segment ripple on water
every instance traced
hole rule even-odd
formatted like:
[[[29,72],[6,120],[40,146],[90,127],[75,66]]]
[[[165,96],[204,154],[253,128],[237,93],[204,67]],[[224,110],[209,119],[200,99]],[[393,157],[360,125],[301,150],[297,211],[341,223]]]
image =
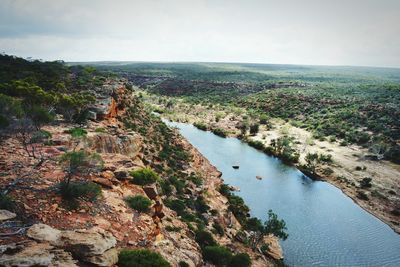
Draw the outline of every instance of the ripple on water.
[[[284,251],[285,261],[289,266],[347,266],[351,267],[364,266],[374,266],[400,267],[400,236],[386,225],[359,207],[354,202],[335,187],[323,182],[315,182],[304,176],[294,168],[286,166],[279,161],[264,154],[233,138],[224,139],[197,129],[190,125],[179,123],[168,123],[169,125],[178,126],[182,135],[186,138],[215,166],[222,172],[225,182],[238,187],[242,190],[234,193],[243,197],[246,203],[251,209],[251,214],[263,220],[267,217],[267,210],[271,209],[287,222],[289,238],[281,243]],[[232,168],[233,163],[239,165],[240,169],[236,170]],[[261,180],[255,179],[256,174],[265,178]]]

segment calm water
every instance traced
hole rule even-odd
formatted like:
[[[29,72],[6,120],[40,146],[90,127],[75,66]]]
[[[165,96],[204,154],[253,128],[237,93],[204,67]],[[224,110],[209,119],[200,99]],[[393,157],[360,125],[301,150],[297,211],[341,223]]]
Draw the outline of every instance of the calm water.
[[[303,176],[296,168],[286,166],[279,160],[264,154],[234,138],[221,138],[209,132],[201,131],[188,124],[166,122],[170,125],[178,127],[182,135],[204,155],[215,166],[222,172],[225,183],[239,187],[241,191],[235,193],[242,197],[251,209],[251,215],[265,220],[267,216],[267,211],[271,209],[287,222],[289,238],[281,243],[284,251],[285,262],[290,266],[400,266],[400,236],[389,227],[359,207],[338,189],[328,183],[315,181]],[[231,165],[240,165],[238,170],[233,169]],[[263,176],[262,180],[255,179],[256,175]]]

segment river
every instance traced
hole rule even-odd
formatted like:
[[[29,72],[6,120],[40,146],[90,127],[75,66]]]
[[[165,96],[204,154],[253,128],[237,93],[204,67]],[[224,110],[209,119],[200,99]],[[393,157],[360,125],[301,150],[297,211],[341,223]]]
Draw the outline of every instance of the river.
[[[278,159],[267,155],[251,147],[235,138],[222,138],[209,132],[202,131],[189,124],[164,121],[170,126],[177,127],[182,135],[194,146],[215,166],[223,173],[222,177],[226,183],[240,188],[240,192],[234,193],[242,197],[251,210],[251,215],[259,218],[264,221],[267,217],[267,212],[270,208],[281,218],[285,220],[288,228],[289,238],[281,243],[284,253],[285,263],[292,266],[400,266],[400,235],[396,234],[391,228],[361,208],[337,188],[325,182],[311,180],[295,168],[284,164]],[[233,169],[232,165],[239,165],[240,169]],[[263,180],[258,180],[255,176],[261,176]]]

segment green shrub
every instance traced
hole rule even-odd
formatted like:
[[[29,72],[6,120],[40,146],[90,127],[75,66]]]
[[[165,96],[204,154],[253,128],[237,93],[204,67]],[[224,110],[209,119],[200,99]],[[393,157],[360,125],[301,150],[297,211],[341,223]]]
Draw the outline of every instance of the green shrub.
[[[106,132],[105,128],[104,128],[98,127],[100,128],[96,128],[95,131],[97,133],[106,133]]]
[[[205,131],[209,130],[208,129],[207,125],[203,124],[204,123],[199,123],[195,122],[194,124],[193,122],[193,126],[194,126],[199,129]]]
[[[320,154],[319,156],[319,160],[322,162],[327,163],[331,163],[333,162],[332,157],[332,155],[330,154]]]
[[[172,199],[166,199],[164,202],[167,207],[175,211],[179,216],[183,216],[185,212],[186,207],[185,203],[181,200],[180,199],[176,199],[170,200]]]
[[[159,184],[161,188],[162,194],[167,196],[171,194],[172,192],[172,187],[169,181],[167,180],[161,180],[160,179]]]
[[[2,193],[0,193],[0,209],[4,209],[12,211],[15,207],[15,204],[12,198],[9,196]]]
[[[359,199],[366,200],[366,201],[370,199],[369,198],[368,196],[365,192],[361,191],[358,191],[357,194],[357,196]]]
[[[230,188],[227,184],[221,184],[218,191],[223,195],[227,197],[232,194],[230,193],[232,192]]]
[[[230,262],[232,257],[232,253],[225,247],[224,247],[216,245],[212,246],[207,246],[202,249],[203,259],[217,266],[227,266]]]
[[[134,184],[141,185],[146,185],[151,184],[155,182],[159,179],[159,177],[152,169],[148,168],[143,168],[138,170],[130,172],[130,174],[133,178],[132,181]]]
[[[248,254],[246,253],[239,253],[235,255],[234,255],[231,259],[228,265],[228,267],[250,267],[251,265],[251,260]]]
[[[130,208],[134,209],[140,212],[148,212],[151,205],[151,201],[147,198],[141,195],[137,195],[135,196],[131,196],[126,198],[125,200]]]
[[[264,150],[265,147],[264,144],[260,141],[249,140],[247,141],[249,146],[253,147],[259,150]]]
[[[198,176],[192,175],[187,178],[195,184],[195,185],[200,186],[203,184],[203,179],[200,177]]]
[[[70,182],[69,185],[64,181],[60,183],[59,188],[60,192],[62,196],[65,200],[71,200],[82,199],[93,202],[94,201],[98,199],[101,195],[102,194],[101,190],[101,186],[92,182]]]
[[[165,227],[165,231],[166,230],[170,232],[180,232],[182,228],[173,226],[169,226],[169,225]]]
[[[197,197],[194,203],[194,206],[197,212],[202,213],[206,213],[210,208],[206,203],[204,197],[200,196],[198,197]]]
[[[372,187],[371,180],[372,182],[372,178],[368,177],[364,178],[363,178],[360,183],[360,187],[363,188],[368,188]]]
[[[224,137],[224,139],[227,135],[226,131],[220,128],[214,128],[213,130],[212,128],[212,132],[216,135],[222,137]]]
[[[252,135],[256,135],[258,133],[259,129],[259,124],[252,124],[250,127],[250,134]]]
[[[221,236],[225,235],[224,234],[224,231],[222,226],[219,223],[215,222],[216,223],[212,223],[214,224],[212,225],[215,231],[215,233]]]
[[[189,267],[191,266],[187,263],[183,261],[180,261],[178,265],[180,267]]]
[[[179,195],[183,193],[185,186],[185,182],[179,179],[175,176],[172,176],[169,178],[169,182],[174,186],[177,191],[177,192]]]
[[[49,112],[48,109],[40,106],[36,106],[36,105],[31,107],[25,111],[27,116],[28,117],[29,117],[37,128],[39,128],[43,125],[51,122],[54,120],[55,116],[54,114]]]
[[[269,124],[269,117],[267,115],[263,114],[261,116],[260,114],[259,120],[260,124],[266,125]]]
[[[85,129],[79,128],[73,128],[66,131],[66,133],[68,133],[74,138],[78,138],[85,137],[87,135],[87,131]]]
[[[123,250],[119,253],[118,262],[118,267],[171,267],[171,265],[159,254],[146,249],[139,249],[137,250]]]
[[[195,239],[199,246],[203,248],[207,246],[216,246],[217,244],[217,243],[213,237],[208,231],[203,230],[200,230],[196,231]]]
[[[43,130],[38,130],[32,134],[32,136],[30,140],[31,143],[43,143],[49,140],[52,136],[50,132]]]

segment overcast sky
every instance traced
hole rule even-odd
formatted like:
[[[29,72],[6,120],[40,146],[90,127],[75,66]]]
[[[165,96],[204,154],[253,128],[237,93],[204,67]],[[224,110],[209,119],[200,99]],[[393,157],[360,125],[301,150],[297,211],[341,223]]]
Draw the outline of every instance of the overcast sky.
[[[0,52],[26,57],[33,57],[47,60],[62,59],[66,61],[130,60],[135,61],[201,61],[340,65],[355,65],[400,67],[400,0],[142,0],[0,0]]]

